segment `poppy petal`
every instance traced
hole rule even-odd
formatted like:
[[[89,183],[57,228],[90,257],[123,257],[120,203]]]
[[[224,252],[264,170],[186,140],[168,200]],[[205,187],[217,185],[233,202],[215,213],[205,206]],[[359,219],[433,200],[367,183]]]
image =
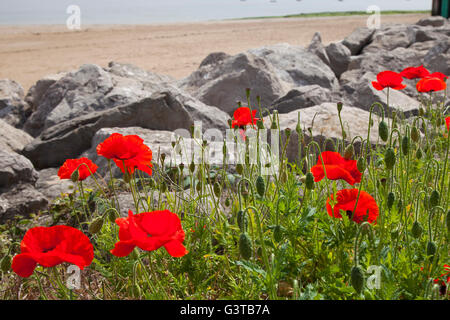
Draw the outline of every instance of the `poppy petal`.
[[[33,259],[31,255],[26,253],[15,255],[12,261],[11,267],[13,271],[21,277],[26,278],[32,275],[37,265],[37,262]]]
[[[188,252],[181,242],[174,240],[172,240],[164,245],[165,248],[169,254],[173,257],[181,257],[187,254]]]

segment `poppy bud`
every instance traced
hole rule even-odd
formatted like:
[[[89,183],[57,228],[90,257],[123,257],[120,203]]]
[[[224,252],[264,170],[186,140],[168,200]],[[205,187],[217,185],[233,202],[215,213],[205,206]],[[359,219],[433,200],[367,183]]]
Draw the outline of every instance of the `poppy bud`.
[[[419,109],[418,115],[419,113],[419,116],[423,117],[425,113],[424,109],[421,107]]]
[[[423,153],[420,147],[420,145],[417,150],[415,156],[416,154],[416,159],[419,160],[423,157]]]
[[[228,121],[227,122],[230,129],[232,128],[232,122],[233,120],[232,119],[228,119]]]
[[[415,221],[412,226],[411,232],[414,238],[419,239],[423,231],[423,228],[419,221]]]
[[[246,88],[246,96],[248,100],[250,98],[250,94],[251,90],[250,88]]]
[[[236,166],[236,172],[240,175],[242,175],[243,172],[243,168],[242,164],[238,163]]]
[[[353,144],[351,144],[347,146],[344,152],[344,158],[348,160],[349,160],[353,157],[354,151],[354,149]]]
[[[99,217],[95,219],[90,223],[88,231],[92,234],[96,234],[96,233],[100,232],[101,229],[103,225],[104,221],[103,217]]]
[[[162,193],[165,193],[167,190],[167,183],[164,181],[163,180],[160,186],[160,189]]]
[[[79,170],[77,169],[73,171],[71,175],[71,181],[74,182],[78,182],[79,178]]]
[[[256,180],[256,189],[259,196],[263,197],[265,193],[265,184],[264,180],[262,176],[258,176]]]
[[[435,190],[433,190],[430,196],[429,202],[430,206],[430,208],[432,208],[438,205],[439,203],[440,196],[439,191]]]
[[[264,124],[262,119],[258,119],[260,120],[257,120],[256,125],[257,123],[257,128],[261,130],[265,129]]]
[[[430,149],[433,154],[436,150],[436,148],[437,148],[435,143],[432,144]]]
[[[379,124],[379,135],[381,139],[385,142],[388,140],[389,132],[388,126],[386,122],[383,119]]]
[[[359,159],[357,161],[357,168],[362,174],[365,171],[366,165],[365,159],[363,157],[359,157]]]
[[[393,192],[389,192],[387,199],[387,206],[390,211],[395,201],[395,194]]]
[[[343,103],[342,102],[338,102],[337,105],[337,109],[339,114],[341,112],[343,107]]]
[[[309,171],[306,175],[306,179],[305,184],[307,189],[310,190],[314,189],[314,177],[312,173],[310,172]]]
[[[384,158],[385,164],[387,169],[389,170],[393,169],[394,166],[396,161],[396,158],[394,149],[390,147],[385,151]]]
[[[245,233],[247,230],[248,224],[248,220],[247,215],[243,212],[245,211],[240,210],[237,214],[237,223],[242,233]]]
[[[239,251],[243,258],[246,260],[250,259],[252,254],[252,246],[251,241],[247,233],[241,233],[239,240]]]
[[[403,206],[402,199],[399,199],[397,203],[397,211],[400,212],[402,210]]]
[[[276,225],[274,229],[273,234],[274,239],[276,242],[280,242],[282,239],[283,234],[281,228],[281,226],[280,225]]]
[[[361,293],[364,285],[364,274],[362,269],[358,266],[353,266],[352,270],[351,271],[351,283],[356,292],[359,294]]]
[[[402,151],[404,156],[407,156],[409,152],[409,140],[407,136],[404,136],[402,140],[402,145],[401,143]]]
[[[196,185],[196,191],[200,193],[202,189],[202,184],[199,180]]]
[[[429,241],[427,245],[426,253],[428,257],[429,255],[431,260],[432,259],[433,259],[435,254],[437,250],[436,244],[434,242],[430,241]]]
[[[296,129],[295,129],[299,137],[300,137],[300,136],[302,132],[301,125],[299,121],[296,126]]]
[[[189,164],[189,169],[192,174],[195,170],[195,165],[193,161],[192,161],[190,165]]]
[[[411,138],[414,142],[418,142],[420,138],[420,136],[418,128],[415,126],[413,126],[411,130]]]
[[[228,207],[229,207],[231,203],[230,204],[230,199],[228,196],[225,200],[225,206]]]
[[[166,158],[166,154],[165,153],[161,153],[160,157],[161,159],[161,161],[163,164]]]
[[[286,128],[285,130],[286,138],[288,139],[290,137],[291,133],[291,129],[290,128]]]
[[[279,128],[278,127],[276,121],[274,120],[271,125],[271,129],[275,130]]]
[[[9,255],[6,255],[1,259],[0,264],[0,268],[3,272],[7,272],[11,267],[11,257]]]
[[[110,222],[114,223],[115,221],[118,217],[118,215],[116,211],[114,210],[110,210],[108,214],[108,218]]]
[[[217,182],[215,182],[214,185],[213,190],[216,197],[220,197],[221,193],[221,188],[219,183]]]

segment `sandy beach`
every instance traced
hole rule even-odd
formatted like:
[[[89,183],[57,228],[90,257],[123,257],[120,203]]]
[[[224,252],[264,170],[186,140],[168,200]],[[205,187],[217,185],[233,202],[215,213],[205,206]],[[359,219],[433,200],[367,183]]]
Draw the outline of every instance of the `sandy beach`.
[[[134,64],[147,70],[172,76],[178,79],[186,76],[196,69],[204,57],[212,52],[222,51],[232,55],[251,48],[279,43],[307,46],[315,32],[320,31],[324,44],[341,40],[356,28],[366,26],[366,16],[350,16],[342,17],[298,18],[224,21],[197,23],[186,23],[151,25],[106,25],[84,26],[78,31],[70,31],[64,26],[0,26],[0,79],[8,78],[19,82],[26,90],[45,75],[75,69],[86,62],[105,66],[111,61]],[[422,14],[382,15],[382,23],[414,23],[428,15]]]

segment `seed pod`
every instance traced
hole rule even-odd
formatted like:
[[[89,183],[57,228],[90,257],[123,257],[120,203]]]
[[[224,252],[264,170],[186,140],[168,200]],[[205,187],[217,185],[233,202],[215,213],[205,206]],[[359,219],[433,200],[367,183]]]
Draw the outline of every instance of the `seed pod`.
[[[243,172],[243,168],[242,164],[238,163],[236,166],[236,172],[240,175],[242,175]]]
[[[379,136],[385,143],[388,139],[389,135],[389,131],[387,123],[383,120],[379,123]]]
[[[11,267],[11,257],[9,255],[6,255],[1,259],[0,264],[0,268],[3,272],[7,272]]]
[[[402,150],[404,156],[407,156],[409,152],[409,140],[407,136],[405,136],[402,138],[402,142],[401,146]]]
[[[423,228],[419,221],[415,221],[412,226],[411,232],[414,238],[419,239],[423,231]]]
[[[411,130],[411,138],[414,142],[418,142],[420,138],[420,134],[418,128],[415,126],[413,126]]]
[[[262,176],[258,176],[256,180],[256,189],[259,196],[263,197],[265,193],[265,184],[264,180]]]
[[[179,168],[182,175],[185,165],[182,163],[180,163]]]
[[[420,145],[417,149],[416,153],[415,156],[416,154],[416,159],[419,160],[423,157],[423,153],[420,147]]]
[[[390,211],[395,201],[395,194],[393,192],[389,192],[387,199],[387,206]]]
[[[201,192],[202,188],[202,184],[199,180],[196,185],[196,190],[197,192]]]
[[[252,244],[250,239],[247,233],[241,233],[239,240],[239,251],[242,257],[246,260],[250,259],[252,255]]]
[[[161,192],[164,193],[167,191],[167,183],[164,181],[162,181],[160,187]]]
[[[228,207],[230,206],[231,202],[229,197],[228,196],[225,200],[225,206]]]
[[[348,160],[352,158],[354,154],[354,149],[353,144],[351,144],[347,146],[344,152],[344,158]]]
[[[97,218],[93,220],[90,224],[88,229],[89,233],[94,234],[99,233],[103,225],[104,221],[103,217],[97,217]]]
[[[305,184],[307,189],[310,190],[314,189],[314,177],[312,173],[310,172],[309,171],[306,175],[306,179]]]
[[[242,233],[244,233],[247,231],[248,223],[248,219],[246,214],[244,214],[244,211],[240,210],[237,214],[237,223]]]
[[[394,149],[390,147],[385,151],[384,158],[385,164],[387,169],[389,170],[393,169],[394,166],[396,161],[396,158]]]
[[[365,170],[366,166],[366,162],[364,158],[363,157],[359,157],[357,161],[357,168],[362,174]]]
[[[110,210],[108,214],[108,218],[110,222],[114,223],[115,221],[118,217],[118,215],[116,211],[114,210]]]
[[[280,242],[282,239],[283,234],[281,228],[281,226],[280,225],[276,225],[274,229],[273,234],[274,239],[276,242]]]
[[[263,121],[260,119],[261,120],[257,120],[257,128],[261,130],[265,129]]]
[[[439,204],[440,196],[439,191],[435,190],[434,189],[431,193],[429,201],[430,207],[431,208],[433,208]]]
[[[437,250],[436,244],[434,242],[430,241],[429,241],[427,245],[426,253],[428,257],[429,255],[431,259],[433,259],[435,254]]]
[[[194,164],[193,160],[189,166],[189,169],[192,174],[195,170],[195,162]]]
[[[351,283],[356,292],[359,294],[361,293],[364,286],[364,274],[362,269],[358,266],[354,266],[351,271]]]
[[[401,212],[401,211],[403,207],[402,199],[399,199],[397,203],[397,211],[400,212]]]
[[[220,185],[217,181],[214,183],[213,190],[216,197],[220,197],[221,193],[221,187]]]
[[[343,103],[342,102],[338,102],[337,105],[337,109],[339,114],[341,112],[343,107]]]

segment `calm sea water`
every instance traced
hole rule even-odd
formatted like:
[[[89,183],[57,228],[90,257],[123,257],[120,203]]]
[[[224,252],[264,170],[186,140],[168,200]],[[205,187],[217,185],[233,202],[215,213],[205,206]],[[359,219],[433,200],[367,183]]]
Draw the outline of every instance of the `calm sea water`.
[[[69,5],[79,5],[81,12],[81,24],[145,24],[171,22],[203,21],[247,17],[268,16],[329,11],[364,11],[371,5],[377,5],[382,10],[430,10],[432,1],[427,0],[309,0],[0,0],[0,24],[64,24],[69,16],[66,11]]]

